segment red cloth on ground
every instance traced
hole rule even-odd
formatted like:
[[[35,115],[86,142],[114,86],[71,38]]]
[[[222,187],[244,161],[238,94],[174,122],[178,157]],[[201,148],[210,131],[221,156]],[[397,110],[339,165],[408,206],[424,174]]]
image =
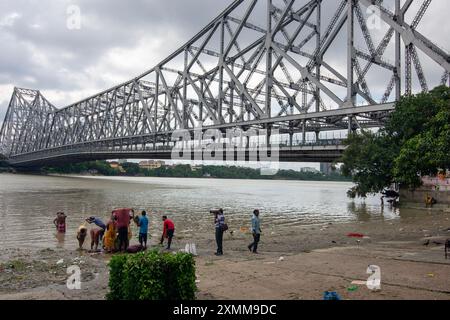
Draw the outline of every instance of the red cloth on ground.
[[[364,235],[359,233],[350,233],[346,236],[350,237],[361,238],[365,237],[364,236]]]

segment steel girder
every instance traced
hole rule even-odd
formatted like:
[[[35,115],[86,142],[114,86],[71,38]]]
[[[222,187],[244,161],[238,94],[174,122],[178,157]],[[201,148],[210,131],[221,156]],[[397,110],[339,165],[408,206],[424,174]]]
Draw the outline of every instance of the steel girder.
[[[179,129],[193,130],[197,128],[226,130],[233,127],[263,129],[278,129],[291,137],[301,132],[305,141],[305,133],[379,126],[403,93],[409,94],[413,92],[412,68],[414,64],[422,92],[429,88],[421,57],[426,56],[443,70],[442,82],[446,83],[450,72],[449,55],[417,30],[432,0],[392,0],[390,4],[379,0],[236,0],[194,37],[152,69],[127,82],[61,109],[56,109],[37,91],[15,88],[0,134],[0,152],[12,160],[26,155],[40,157],[67,148],[77,149],[94,145],[100,148],[132,148],[144,150],[168,145],[172,132]],[[366,24],[371,14],[367,8],[378,9],[381,29],[374,30]],[[418,1],[422,4],[412,22],[408,25],[405,16]],[[386,90],[380,89],[380,81],[387,83]],[[402,69],[402,54],[406,65]],[[370,81],[374,77],[384,80]],[[264,11],[265,21],[260,20]],[[380,30],[386,31],[380,38]]]

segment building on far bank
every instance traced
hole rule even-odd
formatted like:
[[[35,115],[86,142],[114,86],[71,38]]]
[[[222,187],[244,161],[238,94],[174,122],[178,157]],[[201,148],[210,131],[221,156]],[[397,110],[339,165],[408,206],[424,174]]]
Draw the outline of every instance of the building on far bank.
[[[299,171],[306,173],[318,173],[320,172],[316,169],[311,167],[304,167]]]
[[[320,163],[320,172],[326,175],[331,175],[333,172],[333,167],[331,163]]]
[[[191,164],[191,170],[192,172],[196,172],[202,170],[202,166],[198,165],[199,166],[192,166]]]
[[[113,162],[109,162],[109,164],[112,169],[116,169],[120,171],[121,173],[125,173],[127,171],[125,171],[120,163],[116,161],[111,161]]]
[[[161,168],[161,167],[165,166],[165,162],[163,161],[149,160],[147,161],[143,161],[139,162],[139,167],[142,169],[152,170]]]

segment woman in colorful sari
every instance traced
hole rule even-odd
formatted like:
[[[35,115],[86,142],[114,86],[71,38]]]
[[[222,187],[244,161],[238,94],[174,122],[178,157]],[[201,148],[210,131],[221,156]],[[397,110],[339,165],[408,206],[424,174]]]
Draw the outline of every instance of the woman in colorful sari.
[[[104,247],[105,251],[110,252],[114,252],[116,247],[115,245],[116,241],[117,233],[115,222],[115,218],[113,214],[112,213],[110,221],[107,223],[106,227],[106,231],[103,238]]]

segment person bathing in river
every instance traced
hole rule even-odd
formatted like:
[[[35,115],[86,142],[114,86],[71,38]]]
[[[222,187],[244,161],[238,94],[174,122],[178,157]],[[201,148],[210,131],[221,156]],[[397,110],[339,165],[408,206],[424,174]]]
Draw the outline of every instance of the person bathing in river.
[[[106,225],[98,218],[94,217],[89,218],[85,220],[90,224],[94,223],[98,228],[91,229],[90,233],[91,239],[91,251],[93,250],[97,251],[98,249],[99,242],[102,241],[106,229]],[[94,248],[95,245],[95,250]]]
[[[58,233],[66,233],[66,220],[67,216],[62,212],[58,212],[53,222],[56,228]]]
[[[163,234],[161,238],[160,244],[163,245],[164,239],[165,238],[169,239],[168,240],[168,245],[166,249],[169,250],[170,250],[172,241],[174,235],[175,227],[173,221],[169,219],[168,218],[167,216],[163,216],[162,219],[164,223],[163,224]]]

